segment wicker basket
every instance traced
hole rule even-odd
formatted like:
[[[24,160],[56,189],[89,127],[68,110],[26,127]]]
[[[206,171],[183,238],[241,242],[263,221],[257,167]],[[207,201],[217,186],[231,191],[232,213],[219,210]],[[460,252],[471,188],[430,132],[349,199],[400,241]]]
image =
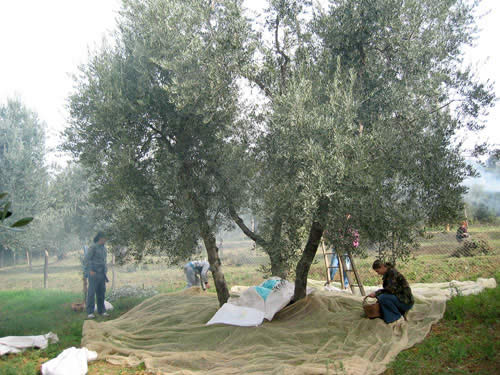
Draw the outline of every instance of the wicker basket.
[[[83,311],[85,308],[85,304],[83,303],[72,303],[71,306],[72,310],[78,312]]]
[[[371,304],[367,302],[368,295],[363,300],[363,307],[366,317],[372,319],[381,317],[380,308],[380,306],[378,302]]]

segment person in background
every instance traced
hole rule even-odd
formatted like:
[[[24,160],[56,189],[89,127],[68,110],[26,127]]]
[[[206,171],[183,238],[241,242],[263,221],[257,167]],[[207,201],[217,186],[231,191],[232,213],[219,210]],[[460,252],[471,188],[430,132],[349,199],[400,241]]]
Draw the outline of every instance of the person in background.
[[[391,263],[381,261],[377,259],[372,266],[373,270],[378,274],[383,276],[383,289],[380,289],[368,295],[368,297],[377,298],[380,305],[381,314],[384,321],[388,324],[392,323],[397,324],[402,322],[407,312],[414,306],[414,298],[410,287],[407,281],[403,275],[395,269]]]
[[[463,221],[461,224],[461,225],[457,230],[456,234],[456,238],[458,242],[462,242],[464,239],[469,237],[468,229],[468,225],[467,221]]]
[[[94,243],[87,251],[84,258],[84,274],[89,281],[86,305],[87,312],[89,320],[95,318],[94,310],[95,308],[95,297],[97,300],[97,309],[99,314],[103,316],[109,316],[105,309],[104,300],[106,288],[105,284],[108,280],[106,275],[107,271],[107,252],[104,244],[106,243],[107,239],[103,232],[98,232],[93,241]]]
[[[346,269],[343,273],[344,277],[344,284],[345,288],[348,288],[349,284],[347,275],[347,271],[351,271],[351,266],[350,259],[346,251],[343,256],[336,252],[335,247],[332,250],[332,255],[330,263],[331,268],[330,269],[330,280],[333,281],[334,277],[337,272],[339,265],[339,255],[344,257],[344,261],[346,265]],[[347,230],[348,235],[352,236],[352,247],[356,249],[359,245],[359,233],[355,230],[349,227]],[[346,221],[350,220],[351,216],[350,214],[346,214]]]
[[[208,276],[208,271],[210,270],[210,266],[209,262],[205,261],[189,261],[184,267],[184,271],[186,278],[187,284],[186,289],[191,287],[200,285],[200,277],[201,279],[201,285],[203,290],[209,289]]]

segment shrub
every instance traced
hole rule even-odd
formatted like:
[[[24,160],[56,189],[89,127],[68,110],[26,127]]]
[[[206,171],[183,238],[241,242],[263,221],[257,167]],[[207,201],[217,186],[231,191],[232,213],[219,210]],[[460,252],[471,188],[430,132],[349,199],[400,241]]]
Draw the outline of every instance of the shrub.
[[[451,256],[456,257],[471,257],[481,255],[487,255],[492,253],[492,248],[486,240],[478,239],[470,239],[464,241],[462,246],[452,253]]]

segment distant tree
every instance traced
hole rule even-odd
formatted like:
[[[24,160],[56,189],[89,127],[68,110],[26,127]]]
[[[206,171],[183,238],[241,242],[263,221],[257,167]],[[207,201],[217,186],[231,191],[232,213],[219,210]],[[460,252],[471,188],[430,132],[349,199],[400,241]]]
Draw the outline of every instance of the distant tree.
[[[90,201],[89,193],[91,184],[83,167],[70,163],[62,169],[55,171],[55,175],[51,177],[46,200],[46,208],[35,219],[30,231],[22,234],[22,241],[31,249],[36,252],[43,252],[48,249],[52,255],[56,255],[61,260],[68,252],[80,249],[85,245],[90,243],[97,230],[98,219],[97,209]]]
[[[476,209],[474,210],[473,215],[474,220],[479,222],[482,223],[487,223],[491,224],[495,222],[497,217],[496,213],[484,203],[480,203]]]
[[[12,220],[16,221],[24,216],[35,217],[44,210],[48,185],[48,174],[45,162],[46,149],[44,124],[39,120],[37,115],[18,100],[9,100],[0,106],[0,192],[8,192],[13,214]],[[10,231],[0,231],[0,242],[2,246],[16,252],[26,252],[29,259],[29,245],[22,240],[29,230],[21,235]]]

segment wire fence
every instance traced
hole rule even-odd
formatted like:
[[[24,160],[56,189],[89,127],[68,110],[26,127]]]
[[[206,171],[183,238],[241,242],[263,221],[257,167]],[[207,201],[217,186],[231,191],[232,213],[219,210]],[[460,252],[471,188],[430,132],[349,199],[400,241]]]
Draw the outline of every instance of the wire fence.
[[[441,231],[427,232],[426,237],[420,241],[420,246],[412,251],[407,260],[397,262],[396,266],[411,283],[424,282],[443,282],[455,280],[471,280],[481,277],[491,277],[500,271],[500,226],[471,226],[469,229],[470,237],[461,241],[456,240],[456,227]],[[234,267],[257,266],[268,264],[269,259],[265,253],[256,248],[251,241],[241,239],[222,243],[221,258],[224,265]],[[363,283],[374,285],[380,283],[380,277],[373,272],[371,267],[378,254],[374,246],[369,246],[364,255],[353,258]],[[327,255],[326,263],[320,246],[308,276],[313,279],[326,281],[327,267],[331,260],[331,255]],[[336,273],[334,281],[339,281],[339,273]],[[331,248],[326,250],[331,253]]]
[[[500,226],[469,226],[470,238],[459,243],[454,235],[457,228],[429,233],[428,238],[423,239],[419,248],[414,250],[406,262],[399,262],[395,265],[411,283],[449,282],[453,280],[475,280],[479,277],[490,278],[500,271]],[[109,281],[108,290],[122,288],[129,285],[142,289],[154,288],[162,293],[182,289],[186,284],[182,265],[168,266],[162,262],[149,264],[129,264],[121,266],[110,265],[108,275]],[[267,276],[262,273],[262,266],[269,266],[269,257],[251,241],[242,236],[218,244],[226,281],[230,287],[236,285],[257,285]],[[78,257],[79,253],[62,261],[52,257],[48,267],[48,288],[75,291],[82,291],[82,272]],[[0,283],[2,289],[44,288],[44,264],[40,261],[35,261],[31,270],[27,264],[10,265],[0,269]],[[381,278],[370,268],[377,257],[377,251],[368,249],[363,257],[356,256],[354,260],[364,285],[380,285]],[[309,272],[309,278],[326,282],[327,267],[320,247]],[[340,282],[338,271],[333,282]],[[290,279],[294,279],[293,270]]]

